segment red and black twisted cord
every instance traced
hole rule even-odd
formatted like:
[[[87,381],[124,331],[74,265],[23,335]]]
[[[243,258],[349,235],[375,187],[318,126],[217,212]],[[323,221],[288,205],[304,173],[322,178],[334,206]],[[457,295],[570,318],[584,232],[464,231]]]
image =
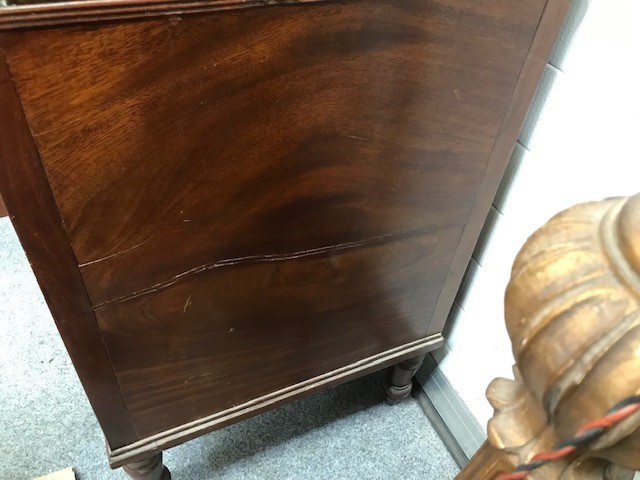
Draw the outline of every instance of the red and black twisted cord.
[[[499,475],[495,480],[523,480],[528,476],[530,472],[552,461],[566,457],[570,455],[579,449],[587,446],[592,443],[605,433],[608,429],[624,420],[634,414],[640,411],[640,394],[626,399],[620,402],[610,409],[604,417],[586,423],[580,427],[573,438],[570,438],[559,443],[550,451],[537,454],[528,463],[518,466],[512,473]]]

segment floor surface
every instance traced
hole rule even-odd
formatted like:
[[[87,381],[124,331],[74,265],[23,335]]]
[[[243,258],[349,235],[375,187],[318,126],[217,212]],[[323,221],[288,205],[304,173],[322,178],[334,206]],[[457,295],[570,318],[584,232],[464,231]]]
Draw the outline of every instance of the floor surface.
[[[455,476],[458,468],[414,399],[393,407],[385,406],[379,385],[380,375],[376,374],[312,396],[168,450],[164,460],[172,471],[174,480],[331,479],[393,479],[448,480]],[[104,441],[20,245],[8,219],[0,220],[0,406],[0,480],[28,480],[69,466],[73,467],[79,480],[122,480],[127,477],[119,470],[113,471],[107,466]]]

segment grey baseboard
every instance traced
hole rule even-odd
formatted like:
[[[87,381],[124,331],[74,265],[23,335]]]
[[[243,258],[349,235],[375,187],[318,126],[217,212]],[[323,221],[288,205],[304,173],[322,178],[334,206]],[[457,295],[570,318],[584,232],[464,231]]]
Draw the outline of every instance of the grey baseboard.
[[[462,468],[467,464],[469,460],[486,440],[486,434],[438,367],[437,363],[431,354],[428,354],[422,367],[417,373],[415,378],[421,388],[417,389],[416,398],[456,462]]]

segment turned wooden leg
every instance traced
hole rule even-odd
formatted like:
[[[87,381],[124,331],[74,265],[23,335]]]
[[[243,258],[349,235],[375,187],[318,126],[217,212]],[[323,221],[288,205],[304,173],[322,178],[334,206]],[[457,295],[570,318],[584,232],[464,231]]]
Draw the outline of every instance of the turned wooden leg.
[[[420,356],[408,359],[388,369],[383,383],[383,387],[386,395],[386,400],[389,405],[396,404],[410,396],[412,389],[412,379],[417,370],[420,368],[426,355]]]
[[[128,464],[123,467],[124,471],[134,480],[171,480],[171,476],[169,470],[162,464],[162,453],[158,453],[157,455],[135,462]]]

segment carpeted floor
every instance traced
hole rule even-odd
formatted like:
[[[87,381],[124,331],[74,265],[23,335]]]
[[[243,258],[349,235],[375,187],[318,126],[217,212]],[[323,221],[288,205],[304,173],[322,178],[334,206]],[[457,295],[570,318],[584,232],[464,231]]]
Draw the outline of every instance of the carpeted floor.
[[[443,480],[452,479],[457,472],[457,467],[416,402],[412,399],[392,408],[384,404],[377,374],[310,397],[184,444],[166,452],[164,461],[172,471],[174,480],[230,479],[402,479]],[[74,467],[78,480],[106,480],[127,478],[121,471],[111,471],[107,465],[102,436],[8,218],[0,221],[0,383],[0,480],[25,480],[70,466]]]

